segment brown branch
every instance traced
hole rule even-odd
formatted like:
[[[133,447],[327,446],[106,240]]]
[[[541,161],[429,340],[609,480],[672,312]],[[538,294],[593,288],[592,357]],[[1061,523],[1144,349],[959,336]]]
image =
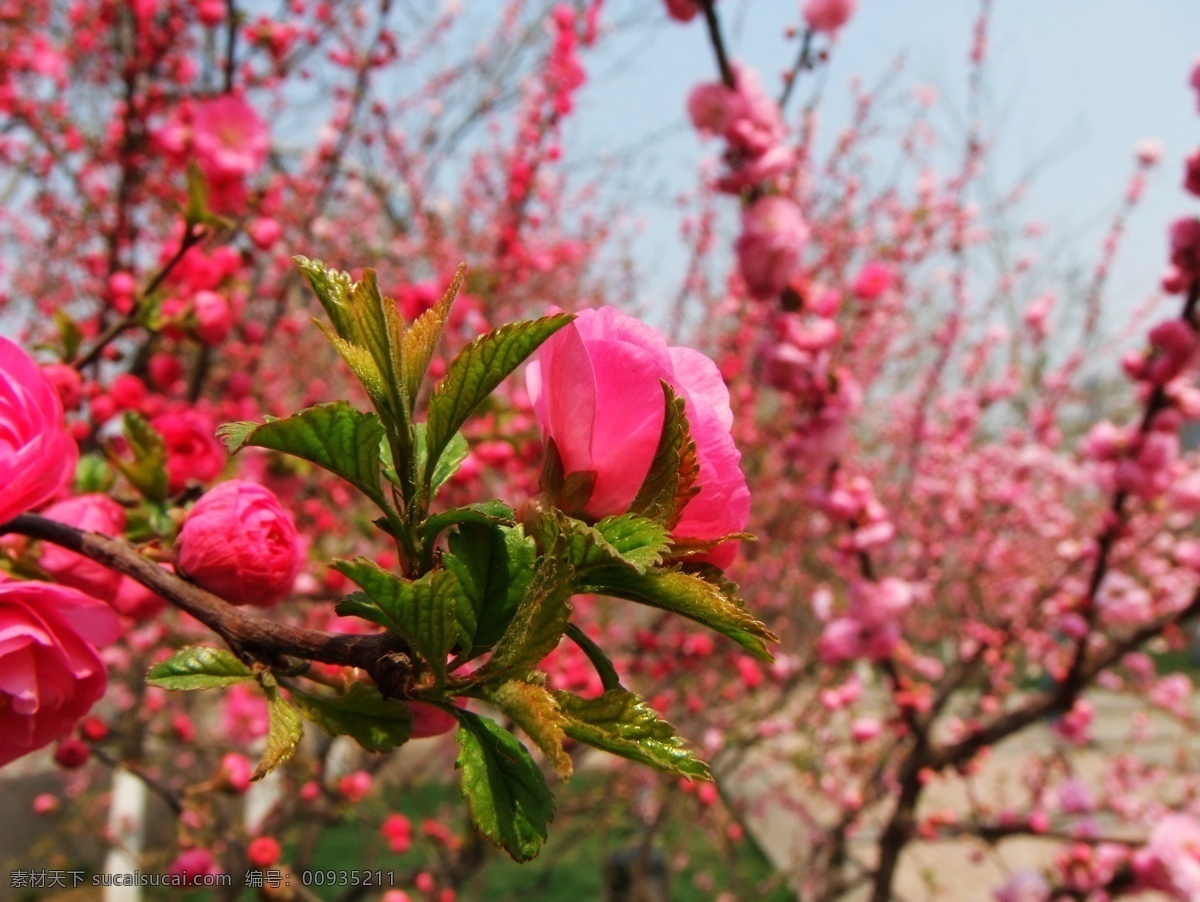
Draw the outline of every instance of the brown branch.
[[[729,60],[715,7],[715,0],[702,0],[702,4],[709,38],[715,54],[722,82],[729,90],[736,90],[736,79]]]
[[[368,672],[384,696],[399,697],[414,674],[411,653],[406,644],[394,634],[354,635],[332,633],[301,628],[256,617],[143,557],[127,542],[76,528],[35,514],[23,514],[0,526],[0,534],[14,533],[49,542],[71,550],[135,580],[216,632],[238,656],[280,667],[284,656],[360,668]]]

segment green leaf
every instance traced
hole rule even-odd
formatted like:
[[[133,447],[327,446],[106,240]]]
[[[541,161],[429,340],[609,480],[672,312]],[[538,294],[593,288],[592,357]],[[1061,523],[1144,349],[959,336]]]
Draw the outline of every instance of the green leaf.
[[[458,471],[470,451],[467,441],[460,432],[454,432],[435,464],[432,473],[430,487],[431,496]]]
[[[476,339],[464,348],[449,365],[446,376],[434,391],[430,400],[427,422],[428,459],[433,462],[438,461],[451,436],[457,432],[482,401],[511,373],[548,338],[573,320],[573,315],[559,314],[535,320],[509,324]]]
[[[369,351],[337,335],[326,324],[313,320],[365,388],[375,404],[384,409],[390,409],[390,399],[383,373]]]
[[[277,767],[289,760],[294,754],[303,736],[303,724],[300,713],[283,699],[273,681],[263,684],[268,696],[269,727],[263,754],[251,780],[260,780]]]
[[[70,362],[76,358],[84,336],[82,329],[74,319],[60,308],[55,310],[53,317],[61,345],[61,359],[65,362]]]
[[[504,502],[497,500],[490,500],[484,502],[474,503],[430,516],[425,520],[423,527],[426,544],[431,544],[446,529],[455,525],[470,523],[512,527],[515,523],[515,512]]]
[[[633,514],[625,514],[620,516],[606,518],[597,523],[595,528],[620,555],[620,559],[642,574],[661,563],[668,548],[668,537],[666,527],[652,520]]]
[[[573,566],[582,579],[590,569],[617,566],[624,566],[642,574],[659,562],[668,546],[666,528],[652,521],[633,515],[606,518],[594,527],[568,516],[555,508],[539,510],[534,524],[541,547],[546,550],[555,549]]]
[[[676,613],[698,622],[730,638],[757,657],[768,661],[773,660],[764,642],[779,640],[767,627],[752,616],[730,588],[732,584],[724,583],[719,584],[677,569],[658,569],[639,574],[630,569],[610,567],[590,571],[580,580],[577,591],[627,599]]]
[[[349,299],[353,280],[348,273],[329,268],[321,261],[310,260],[302,256],[294,256],[293,260],[306,278],[333,324],[337,335],[344,336],[351,334],[351,319],[349,311]]]
[[[309,407],[286,419],[271,419],[262,424],[242,422],[226,424],[217,431],[231,454],[248,445],[280,451],[311,462],[347,480],[385,511],[388,505],[380,484],[381,468],[379,448],[385,429],[376,415],[360,412],[344,401]]]
[[[454,301],[463,283],[466,273],[466,263],[460,263],[451,285],[438,302],[415,320],[403,337],[403,377],[406,392],[411,404],[417,398],[421,385],[440,340]]]
[[[492,657],[473,677],[479,682],[485,682],[503,674],[528,671],[557,646],[567,626],[571,612],[569,600],[574,593],[574,569],[560,556],[553,553],[543,557],[520,602]]]
[[[672,562],[681,562],[693,559],[708,553],[726,541],[756,541],[756,537],[749,532],[728,533],[715,539],[672,538],[665,558]]]
[[[407,580],[384,569],[368,559],[359,557],[353,561],[334,561],[331,566],[357,584],[366,593],[367,599],[352,595],[342,601],[337,610],[344,615],[357,615],[378,623],[398,634],[418,653],[427,660],[439,687],[444,684],[447,654],[459,640],[458,601],[461,593],[457,577],[448,570],[433,571],[415,580]]]
[[[547,836],[547,828],[554,815],[553,797],[541,773],[525,748],[514,736],[491,720],[457,709],[460,726],[456,738],[461,749],[455,765],[462,771],[462,791],[473,820],[484,836],[519,862],[531,860],[538,854]]]
[[[207,647],[185,647],[166,660],[150,668],[147,677],[147,684],[170,690],[192,690],[218,688],[255,679],[255,672],[230,652],[222,649]]]
[[[411,734],[412,724],[412,711],[403,701],[384,698],[375,687],[363,682],[355,682],[343,695],[335,696],[310,694],[290,689],[293,700],[306,718],[331,735],[350,735],[365,750],[373,752],[387,752],[405,743]]]
[[[634,693],[623,690],[610,690],[597,698],[585,699],[563,691],[553,693],[565,718],[563,729],[567,736],[577,741],[673,774],[710,781],[712,776],[707,764],[697,758],[670,724],[659,718],[656,712]]]
[[[204,175],[194,160],[189,162],[187,172],[187,201],[184,211],[185,222],[189,230],[196,226],[210,225],[220,229],[231,225],[228,219],[213,212],[208,204],[209,191]]]
[[[661,383],[665,399],[665,416],[660,438],[649,470],[630,508],[630,512],[664,524],[669,530],[677,525],[686,505],[700,490],[697,480],[699,475],[699,462],[687,419],[685,399],[678,396],[665,380]]]
[[[533,540],[519,527],[512,528],[480,523],[463,523],[448,538],[448,551],[443,557],[443,565],[458,577],[468,611],[460,610],[460,623],[472,623],[469,656],[473,657],[493,647],[508,628],[533,576],[537,554]]]
[[[553,694],[542,686],[527,682],[514,680],[506,682],[488,693],[488,700],[498,707],[538,746],[561,779],[569,779],[573,769],[572,760],[563,747],[565,718]]]
[[[74,489],[77,494],[100,493],[107,493],[113,486],[116,475],[112,467],[101,456],[94,454],[82,454],[79,458],[74,477]]]
[[[116,453],[110,446],[105,449],[112,463],[143,496],[152,501],[163,501],[168,497],[169,482],[165,467],[167,458],[165,445],[161,436],[141,414],[127,410],[123,417],[124,432],[133,460],[129,460]]]

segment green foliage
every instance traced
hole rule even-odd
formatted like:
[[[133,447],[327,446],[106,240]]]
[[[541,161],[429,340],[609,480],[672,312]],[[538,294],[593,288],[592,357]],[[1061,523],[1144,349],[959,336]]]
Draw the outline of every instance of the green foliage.
[[[586,699],[561,691],[553,692],[563,719],[561,725],[566,735],[575,740],[674,774],[709,781],[713,780],[708,766],[691,752],[669,723],[663,720],[634,693],[614,688],[595,699]]]
[[[665,400],[664,424],[650,468],[631,506],[630,511],[663,524],[669,529],[677,525],[687,502],[701,490],[698,484],[699,466],[695,443],[690,434],[685,400],[677,396],[669,384],[663,380],[662,384]]]
[[[268,734],[260,762],[251,778],[253,780],[261,779],[277,767],[289,760],[294,754],[303,736],[303,724],[300,713],[283,699],[273,678],[267,673],[261,681],[267,695],[269,708]]]
[[[160,502],[168,497],[168,477],[166,471],[166,451],[163,439],[142,415],[128,410],[123,416],[124,433],[132,457],[132,461],[120,455],[111,447],[105,447],[111,463],[122,473],[134,488],[148,500]]]
[[[768,661],[773,660],[764,643],[778,641],[777,637],[763,624],[751,615],[726,583],[718,583],[678,569],[656,569],[639,575],[630,568],[609,567],[591,570],[577,590],[628,599],[688,617],[730,638],[758,658]]]
[[[411,710],[401,701],[384,698],[375,687],[356,681],[343,695],[310,694],[289,687],[292,699],[306,718],[331,735],[349,735],[365,750],[373,752],[387,752],[405,743],[411,735],[412,723]]]
[[[488,395],[547,339],[574,319],[572,315],[558,314],[532,321],[509,324],[476,339],[461,351],[450,364],[445,377],[435,390],[430,400],[427,424],[428,459],[436,464],[452,435],[457,432]]]
[[[467,610],[460,609],[460,622],[466,622],[469,611],[474,623],[468,659],[488,650],[497,643],[508,627],[532,578],[537,555],[533,540],[525,535],[523,529],[482,523],[462,522],[448,540],[448,552],[442,557],[443,565],[457,576]]]
[[[221,426],[217,433],[232,454],[244,447],[253,446],[283,452],[311,462],[348,481],[384,510],[388,507],[380,485],[381,468],[379,448],[385,429],[376,415],[360,412],[347,403],[339,401],[308,408],[284,419],[269,418],[265,423],[237,422]]]
[[[481,683],[502,675],[526,673],[558,645],[567,626],[571,611],[568,601],[574,591],[574,570],[560,555],[552,554],[542,558],[492,656],[474,677]]]
[[[208,647],[194,646],[181,649],[165,661],[151,667],[147,675],[147,682],[151,685],[170,690],[193,690],[217,688],[254,680],[257,674],[229,651]]]
[[[523,745],[510,733],[489,719],[461,710],[456,712],[460,725],[457,735],[460,751],[456,765],[462,772],[462,791],[473,820],[484,836],[519,862],[528,861],[537,855],[547,837],[547,828],[554,815],[553,797],[538,768]]]
[[[543,686],[533,683],[513,680],[503,683],[487,695],[488,699],[515,723],[540,749],[561,779],[570,778],[573,768],[571,759],[562,746],[565,738],[564,727],[567,721],[554,695]]]

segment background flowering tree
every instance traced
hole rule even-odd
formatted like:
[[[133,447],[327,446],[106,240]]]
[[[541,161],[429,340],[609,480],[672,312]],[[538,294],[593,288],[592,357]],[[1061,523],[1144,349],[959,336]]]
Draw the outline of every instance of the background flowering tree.
[[[1200,412],[1194,381],[1200,220],[1184,216],[1171,230],[1163,292],[1176,309],[1132,324],[1146,344],[1119,360],[1099,336],[1104,281],[1155,148],[1145,148],[1079,315],[1032,285],[1030,263],[1018,255],[992,275],[978,263],[995,238],[970,202],[990,146],[985,126],[971,123],[957,168],[944,173],[920,98],[905,107],[898,153],[916,177],[877,188],[866,174],[887,91],[858,93],[853,126],[820,158],[816,109],[798,91],[853,25],[853,1],[807,0],[794,12],[796,64],[776,98],[750,61],[729,58],[717,3],[682,0],[645,13],[694,24],[670,38],[712,48],[715,78],[678,102],[721,159],[703,178],[686,238],[692,262],[674,312],[704,324],[679,347],[614,308],[542,315],[632,301],[608,264],[623,253],[599,187],[570,177],[560,142],[604,19],[600,3],[504,5],[485,16],[381,3],[291,3],[284,13],[234,1],[151,3],[10,4],[5,19],[0,152],[13,177],[0,223],[5,265],[3,370],[0,521],[8,521],[0,586],[2,760],[9,763],[51,743],[73,798],[113,766],[163,799],[177,822],[175,843],[146,857],[183,875],[310,864],[322,825],[354,814],[395,854],[410,849],[414,827],[375,776],[386,757],[347,758],[345,741],[300,737],[301,717],[374,753],[458,728],[458,748],[436,745],[411,793],[461,767],[466,805],[480,831],[520,860],[539,851],[551,811],[542,769],[568,775],[587,744],[693,779],[708,772],[678,735],[700,739],[722,791],[634,767],[609,774],[648,848],[682,808],[724,847],[789,826],[800,848],[755,895],[792,881],[804,898],[892,897],[920,843],[967,839],[984,850],[1039,836],[1042,869],[1010,875],[1002,899],[1099,898],[1148,889],[1195,897],[1195,785],[1185,756],[1165,764],[1138,751],[1156,709],[1190,729],[1190,678],[1161,669],[1197,612],[1196,463],[1180,450],[1180,429]],[[398,888],[453,895],[486,861],[478,834],[449,806],[422,824],[422,849]],[[1098,706],[1120,693],[1137,703],[1122,753],[1088,754]],[[295,791],[270,794],[253,818],[222,803],[271,770]],[[992,751],[1031,731],[1041,738],[999,789],[988,768]],[[1096,424],[1084,381],[1093,368],[1129,380]],[[556,831],[599,804],[585,789],[559,793]],[[981,90],[991,8],[984,2],[974,33],[971,90]],[[470,61],[443,57],[486,20]],[[1183,189],[1200,191],[1200,150],[1189,158]],[[737,209],[740,233],[722,235],[721,211]],[[523,382],[503,378],[536,352]],[[531,754],[486,711],[525,734]],[[648,852],[629,869],[652,876]]]

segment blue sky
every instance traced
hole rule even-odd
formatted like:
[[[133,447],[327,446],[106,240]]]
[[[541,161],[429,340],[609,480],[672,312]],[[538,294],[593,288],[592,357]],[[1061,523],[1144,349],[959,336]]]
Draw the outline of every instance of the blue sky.
[[[1134,147],[1143,137],[1160,139],[1166,151],[1126,235],[1106,300],[1115,311],[1131,307],[1152,292],[1163,265],[1166,224],[1185,211],[1200,212],[1200,203],[1180,190],[1183,157],[1200,143],[1200,114],[1186,78],[1200,51],[1200,0],[995,0],[984,119],[995,140],[994,173],[1003,185],[1040,160],[1024,211],[1047,225],[1046,250],[1066,240],[1069,251],[1055,258],[1055,266],[1090,266],[1131,171]],[[646,223],[639,251],[650,295],[673,291],[683,262],[675,215],[661,199],[693,185],[697,162],[715,146],[701,143],[686,123],[683,104],[692,85],[716,75],[702,20],[678,26],[654,9],[656,24],[617,33],[590,64],[594,77],[580,98],[580,112],[570,137],[577,147],[600,153],[638,146],[623,189],[630,191],[630,211]],[[859,10],[834,48],[821,108],[827,136],[849,117],[847,82],[853,74],[875,84],[898,53],[907,56],[906,79],[938,88],[936,119],[950,135],[961,128],[965,103],[968,48],[978,4],[967,0],[860,0]],[[795,53],[796,43],[783,40],[782,28],[798,21],[798,3],[791,0],[721,0],[719,7],[734,57],[756,67],[772,87]],[[647,6],[662,7],[656,0],[608,0],[610,19]]]

